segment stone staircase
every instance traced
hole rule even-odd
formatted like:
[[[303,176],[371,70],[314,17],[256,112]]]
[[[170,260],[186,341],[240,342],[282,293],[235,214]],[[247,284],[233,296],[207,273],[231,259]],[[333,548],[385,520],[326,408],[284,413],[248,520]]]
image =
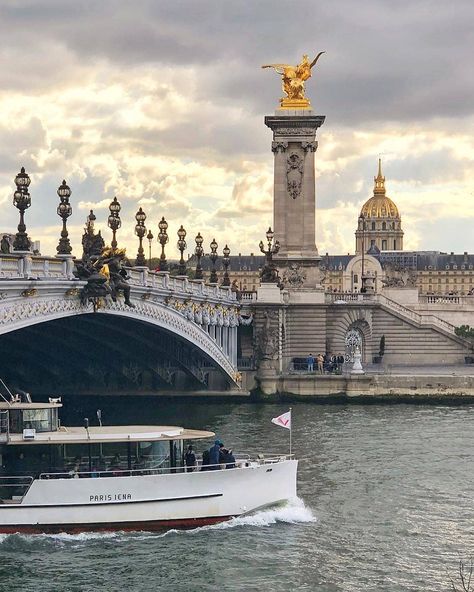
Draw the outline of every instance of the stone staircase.
[[[287,362],[294,357],[307,357],[310,352],[314,355],[326,352],[326,306],[320,306],[302,305],[287,307],[285,317],[285,331],[283,343],[283,357]]]

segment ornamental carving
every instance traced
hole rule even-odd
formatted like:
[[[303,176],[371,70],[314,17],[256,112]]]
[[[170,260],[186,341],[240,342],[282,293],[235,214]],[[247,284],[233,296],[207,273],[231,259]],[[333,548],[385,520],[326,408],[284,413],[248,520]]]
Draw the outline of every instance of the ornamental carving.
[[[416,287],[417,283],[416,271],[412,269],[403,267],[395,264],[388,263],[384,267],[386,273],[386,277],[382,279],[383,287],[396,287],[401,288],[410,287]]]
[[[309,142],[302,142],[301,145],[306,154],[308,152],[312,153],[316,152],[318,146],[318,142],[316,141],[313,141]]]
[[[298,128],[279,128],[275,129],[275,136],[314,136],[315,132],[315,128]]]
[[[297,153],[291,153],[287,159],[287,189],[290,196],[294,199],[296,199],[300,196],[302,187],[304,165],[303,160]]]
[[[257,352],[259,360],[272,360],[276,358],[279,350],[279,315],[278,311],[266,311],[263,313],[264,319],[264,323],[262,328],[257,333],[256,339],[257,343]]]
[[[273,141],[272,144],[272,152],[276,153],[280,152],[281,153],[286,152],[286,151],[288,147],[288,142],[282,141]]]
[[[285,287],[292,288],[298,288],[302,287],[306,279],[306,275],[300,265],[296,263],[291,263],[285,271],[283,275],[283,283]]]

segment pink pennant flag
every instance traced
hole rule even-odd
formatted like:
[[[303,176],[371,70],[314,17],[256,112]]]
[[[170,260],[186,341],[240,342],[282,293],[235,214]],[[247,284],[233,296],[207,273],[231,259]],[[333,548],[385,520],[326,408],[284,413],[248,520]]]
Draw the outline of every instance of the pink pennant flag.
[[[291,410],[277,417],[272,419],[271,422],[282,427],[289,429],[291,429]]]

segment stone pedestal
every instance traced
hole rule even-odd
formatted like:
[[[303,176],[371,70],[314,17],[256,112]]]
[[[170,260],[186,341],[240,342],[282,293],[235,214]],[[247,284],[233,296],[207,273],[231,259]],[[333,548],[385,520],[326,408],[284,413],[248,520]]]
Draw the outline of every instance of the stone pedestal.
[[[286,274],[292,276],[285,283],[289,289],[320,289],[319,266],[319,257],[315,240],[315,153],[317,148],[316,131],[323,123],[326,117],[313,114],[312,110],[300,109],[279,109],[275,115],[265,117],[265,123],[273,132],[272,150],[274,154],[274,227],[275,237],[280,243],[280,251],[274,258],[282,278]]]
[[[282,294],[280,288],[276,284],[272,283],[262,283],[257,289],[257,301],[263,303],[274,304],[278,304],[282,302]]]

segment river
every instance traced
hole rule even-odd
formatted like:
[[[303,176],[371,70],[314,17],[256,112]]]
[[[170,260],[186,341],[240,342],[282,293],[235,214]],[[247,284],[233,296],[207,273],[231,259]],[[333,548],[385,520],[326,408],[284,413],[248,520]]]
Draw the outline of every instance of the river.
[[[368,405],[326,405],[299,403],[293,405],[293,450],[301,460],[298,485],[299,499],[284,506],[218,525],[187,531],[38,536],[0,535],[0,592],[97,592],[165,592],[304,591],[333,592],[439,592],[450,590],[448,573],[455,576],[459,559],[474,554],[474,406]],[[288,451],[288,431],[273,425],[269,419],[287,410],[286,404],[257,404],[225,401],[137,398],[70,398],[62,415],[64,424],[81,422],[84,416],[94,419],[97,407],[101,407],[105,423],[169,423],[214,430],[235,452]]]

